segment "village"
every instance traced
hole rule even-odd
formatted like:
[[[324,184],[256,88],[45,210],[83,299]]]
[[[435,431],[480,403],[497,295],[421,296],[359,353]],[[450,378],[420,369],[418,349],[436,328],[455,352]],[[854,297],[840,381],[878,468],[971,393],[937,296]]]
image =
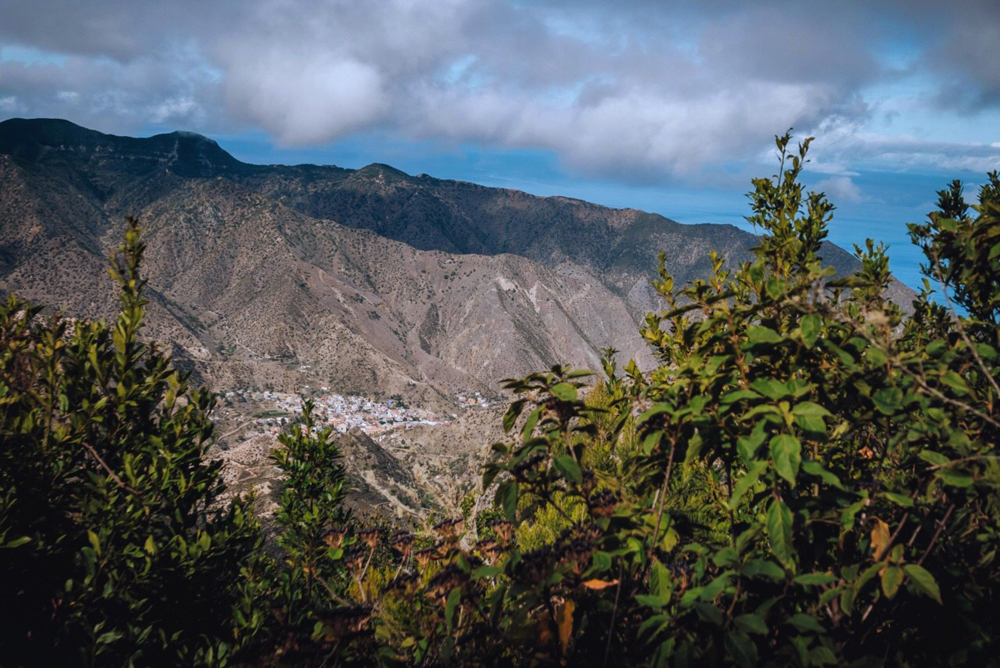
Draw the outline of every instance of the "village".
[[[418,425],[436,426],[450,424],[457,415],[439,415],[426,409],[407,406],[400,396],[381,401],[356,395],[345,396],[331,391],[327,386],[310,392],[314,405],[313,416],[318,428],[329,427],[342,434],[356,428],[373,437],[396,428],[408,428]],[[301,395],[274,391],[239,388],[219,393],[219,406],[215,412],[216,421],[226,424],[230,435],[240,431],[243,438],[269,434],[277,436],[287,425],[300,420],[303,411]],[[478,392],[456,394],[454,398],[460,410],[482,409],[493,404]]]

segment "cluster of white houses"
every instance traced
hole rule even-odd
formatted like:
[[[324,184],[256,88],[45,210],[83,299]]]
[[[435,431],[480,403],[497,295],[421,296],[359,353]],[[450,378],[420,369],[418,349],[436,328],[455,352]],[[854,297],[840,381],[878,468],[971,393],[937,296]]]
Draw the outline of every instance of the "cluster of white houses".
[[[342,396],[324,387],[312,396],[314,404],[313,417],[320,426],[329,426],[342,433],[358,427],[367,434],[375,434],[395,427],[420,424],[429,425],[447,424],[446,420],[425,409],[407,407],[392,399],[382,402],[358,396]],[[252,416],[242,418],[251,420],[264,431],[277,431],[284,425],[295,420],[303,413],[301,396],[279,392],[238,389],[223,393],[223,398],[228,401],[251,402],[261,409]]]

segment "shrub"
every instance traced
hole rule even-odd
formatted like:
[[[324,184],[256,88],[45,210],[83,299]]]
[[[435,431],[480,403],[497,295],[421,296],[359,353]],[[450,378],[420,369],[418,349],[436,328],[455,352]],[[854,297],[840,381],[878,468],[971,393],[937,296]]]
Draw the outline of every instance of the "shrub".
[[[607,350],[603,376],[588,388],[591,372],[559,367],[506,382],[516,397],[503,419],[507,437],[484,470],[483,489],[495,491],[495,508],[440,522],[417,535],[354,525],[342,507],[346,475],[330,431],[315,427],[310,402],[271,456],[285,476],[271,557],[241,499],[222,505],[218,465],[204,461],[212,396],[190,388],[158,350],[136,339],[143,315],[139,233],[133,222],[112,271],[122,290],[122,312],[115,324],[39,322],[38,310],[12,297],[0,310],[0,559],[7,577],[0,587],[5,658],[18,663],[182,664],[239,662],[259,665],[343,662],[489,665],[579,663],[679,665],[991,664],[999,652],[1000,436],[1000,179],[992,173],[970,212],[957,182],[939,193],[939,210],[909,230],[927,257],[925,285],[909,318],[883,296],[891,280],[885,248],[870,241],[855,250],[862,268],[854,276],[835,278],[818,255],[834,208],[822,194],[805,193],[799,181],[810,141],[791,153],[788,134],[776,140],[782,164],[773,179],[755,179],[749,220],[763,232],[753,260],[731,270],[713,253],[711,276],[678,288],[662,263],[655,283],[667,310],[649,315],[640,331],[661,363],[647,374],[631,363],[621,372]],[[931,301],[932,282],[938,284],[944,305]]]
[[[121,312],[113,324],[41,318],[38,309],[12,296],[0,307],[0,569],[0,612],[4,662],[13,665],[86,665],[225,664],[243,631],[252,631],[252,625],[237,625],[232,614],[240,599],[240,570],[261,545],[257,525],[241,499],[221,504],[220,464],[204,459],[213,432],[209,416],[215,402],[208,390],[193,390],[159,347],[139,341],[146,302],[138,269],[144,249],[136,222],[131,220],[124,243],[113,257],[111,272],[120,289]]]
[[[678,289],[662,265],[656,285],[668,309],[648,317],[641,331],[662,363],[649,374],[618,374],[610,358],[592,400],[584,396],[586,372],[557,367],[506,384],[517,396],[503,422],[512,439],[498,445],[483,478],[507,518],[469,550],[444,536],[405,586],[385,593],[419,611],[417,618],[377,618],[389,657],[411,663],[590,663],[678,665],[988,664],[998,653],[1000,571],[997,567],[1000,401],[997,379],[1000,230],[997,175],[991,175],[971,218],[956,186],[941,193],[941,210],[910,230],[929,258],[925,270],[968,314],[960,317],[931,302],[929,285],[918,298],[910,320],[882,296],[891,280],[885,248],[870,242],[856,251],[862,268],[852,277],[834,278],[818,256],[834,207],[820,194],[806,194],[798,181],[810,142],[791,153],[787,135],[777,138],[782,167],[773,179],[755,179],[750,220],[763,232],[754,260],[731,270],[713,253],[711,276]]]

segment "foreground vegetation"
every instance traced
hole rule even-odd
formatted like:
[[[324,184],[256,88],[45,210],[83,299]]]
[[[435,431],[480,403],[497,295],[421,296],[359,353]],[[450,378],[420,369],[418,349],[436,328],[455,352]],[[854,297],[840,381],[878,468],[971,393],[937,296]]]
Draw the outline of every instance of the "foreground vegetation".
[[[871,243],[856,250],[863,268],[853,277],[835,278],[818,257],[834,209],[821,194],[805,194],[799,181],[809,141],[792,152],[788,135],[777,140],[782,165],[775,178],[754,180],[751,220],[763,234],[753,262],[732,269],[716,256],[711,277],[679,288],[662,268],[656,284],[667,310],[648,316],[642,332],[661,362],[652,373],[618,365],[609,350],[601,377],[557,367],[507,384],[516,396],[503,422],[511,438],[496,445],[482,481],[496,507],[412,533],[358,524],[342,508],[348,484],[330,433],[314,427],[307,403],[303,422],[283,435],[272,459],[287,477],[275,519],[275,538],[266,540],[247,499],[225,499],[218,465],[206,461],[213,397],[191,387],[159,349],[138,340],[145,302],[138,270],[144,248],[134,223],[111,265],[121,289],[122,312],[112,325],[41,318],[37,309],[12,297],[0,309],[0,600],[3,664],[218,665],[429,664],[878,665],[990,664],[1000,653],[1000,571],[998,567],[1000,392],[1000,179],[992,173],[971,210],[963,201],[960,183],[940,193],[939,208],[910,234],[925,252],[927,281],[908,318],[882,297],[890,280],[885,248]],[[930,301],[932,283],[945,303]]]

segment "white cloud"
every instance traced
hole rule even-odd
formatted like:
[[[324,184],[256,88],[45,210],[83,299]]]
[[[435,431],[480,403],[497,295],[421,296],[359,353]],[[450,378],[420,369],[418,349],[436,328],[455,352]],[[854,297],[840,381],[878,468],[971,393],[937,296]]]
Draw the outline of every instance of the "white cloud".
[[[833,201],[861,202],[864,198],[862,192],[858,186],[854,184],[851,178],[846,176],[834,176],[818,182],[810,189],[817,192],[823,192]]]
[[[962,68],[964,81],[982,81],[975,104],[988,104],[996,81],[987,56],[964,66],[960,53],[927,35],[951,35],[983,11],[990,26],[1000,14],[979,0],[960,0],[953,17],[927,4],[927,19],[898,2],[881,5],[848,1],[829,5],[773,0],[758,3],[718,2],[709,11],[696,3],[503,2],[498,0],[387,0],[374,5],[346,0],[279,0],[110,4],[79,0],[29,0],[7,0],[0,5],[0,45],[15,44],[41,57],[0,63],[0,111],[64,117],[101,129],[128,133],[153,123],[211,132],[259,127],[285,144],[316,145],[373,129],[411,138],[552,151],[573,170],[625,180],[708,179],[719,165],[757,160],[774,135],[792,127],[818,135],[812,168],[845,188],[861,163],[980,168],[996,166],[997,147],[879,135],[870,131],[876,110],[863,92],[901,75],[879,59],[888,39],[876,26],[890,19],[908,39],[927,39],[926,53],[941,53],[950,68]]]
[[[863,123],[842,119],[835,119],[822,122],[815,131],[818,138],[814,144],[813,157],[818,164],[852,165],[863,165],[871,168],[901,170],[922,170],[931,169],[948,172],[963,171],[984,172],[1000,168],[1000,146],[977,143],[940,141],[930,140],[906,134],[892,135],[867,131]]]
[[[299,61],[272,54],[242,62],[238,68],[232,69],[225,85],[228,103],[240,117],[260,125],[272,132],[284,144],[299,145],[325,142],[377,123],[389,106],[380,75],[374,67],[351,59],[322,54]]]
[[[162,124],[177,120],[185,120],[194,115],[200,114],[202,111],[197,102],[189,95],[165,100],[161,103],[154,106],[150,111],[150,121],[157,124]]]
[[[15,96],[7,96],[3,97],[0,97],[0,112],[11,114],[23,113],[24,107],[20,104]]]

